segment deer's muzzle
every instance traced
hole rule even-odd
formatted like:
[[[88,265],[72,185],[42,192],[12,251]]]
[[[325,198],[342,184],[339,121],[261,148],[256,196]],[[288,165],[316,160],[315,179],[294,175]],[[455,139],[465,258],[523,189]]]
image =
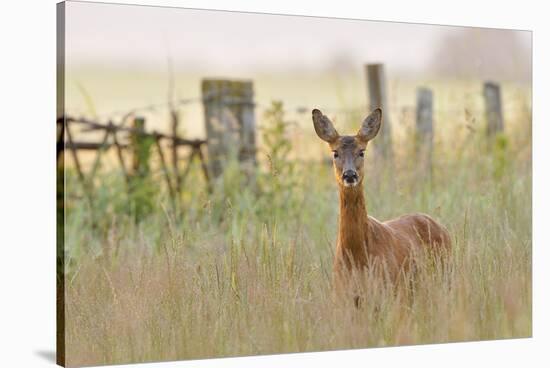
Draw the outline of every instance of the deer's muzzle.
[[[343,172],[342,177],[343,182],[345,186],[353,186],[357,184],[358,180],[358,176],[356,172],[352,170],[347,170]]]

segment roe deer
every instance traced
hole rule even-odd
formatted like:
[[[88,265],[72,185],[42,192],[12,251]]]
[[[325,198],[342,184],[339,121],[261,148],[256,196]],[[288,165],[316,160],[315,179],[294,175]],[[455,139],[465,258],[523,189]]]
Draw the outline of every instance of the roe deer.
[[[425,251],[438,254],[449,251],[451,243],[449,234],[445,227],[426,214],[417,213],[404,215],[388,221],[382,222],[368,215],[363,190],[364,168],[364,153],[369,141],[375,137],[380,129],[382,117],[382,109],[376,109],[363,121],[361,127],[355,136],[340,136],[327,116],[323,115],[320,110],[314,109],[311,113],[316,134],[329,144],[334,156],[333,165],[339,192],[339,229],[334,264],[334,281],[340,286],[355,271],[360,271],[379,264],[391,281],[396,282],[401,272],[408,272],[415,251]],[[358,306],[357,295],[355,301]]]

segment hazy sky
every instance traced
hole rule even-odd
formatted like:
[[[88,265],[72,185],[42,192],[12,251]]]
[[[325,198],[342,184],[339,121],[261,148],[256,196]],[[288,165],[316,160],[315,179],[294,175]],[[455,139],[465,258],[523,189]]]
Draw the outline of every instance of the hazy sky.
[[[176,69],[195,68],[216,68],[219,72],[241,70],[308,69],[313,70],[360,65],[366,62],[385,62],[392,71],[412,72],[425,70],[434,59],[434,50],[448,36],[464,31],[461,27],[453,27],[321,18],[238,13],[138,6],[68,2],[66,23],[67,39],[66,54],[69,68],[80,65],[158,67],[165,69],[167,64],[167,56],[171,55]],[[526,45],[530,43],[530,35],[526,32],[523,38]]]

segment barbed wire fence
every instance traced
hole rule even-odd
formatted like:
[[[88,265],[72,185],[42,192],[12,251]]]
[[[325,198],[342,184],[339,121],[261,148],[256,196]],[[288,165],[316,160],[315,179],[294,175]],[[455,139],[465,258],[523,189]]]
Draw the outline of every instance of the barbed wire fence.
[[[86,198],[92,206],[94,193],[93,183],[105,151],[114,150],[119,167],[129,192],[134,178],[149,174],[150,168],[147,161],[151,155],[139,155],[146,144],[155,151],[159,161],[159,168],[172,205],[177,208],[187,178],[196,159],[209,193],[212,189],[212,181],[222,174],[224,159],[238,148],[236,153],[240,163],[247,175],[252,175],[257,164],[256,131],[257,126],[255,116],[259,110],[267,110],[272,106],[254,100],[253,85],[251,81],[204,79],[202,83],[202,95],[198,97],[175,99],[97,115],[92,119],[84,116],[64,115],[58,117],[57,158],[60,163],[60,157],[65,152],[69,155]],[[365,66],[368,104],[352,108],[322,107],[326,113],[342,115],[354,115],[379,107],[385,111],[385,144],[376,145],[380,155],[392,158],[391,128],[393,123],[389,117],[396,114],[409,114],[415,118],[416,138],[424,148],[425,162],[431,162],[433,142],[434,115],[442,112],[433,104],[436,97],[431,89],[421,86],[416,89],[416,104],[395,106],[388,103],[384,64],[370,64]],[[483,108],[465,110],[456,106],[456,114],[484,114],[487,122],[486,135],[493,136],[504,130],[503,107],[500,86],[493,82],[483,83]],[[206,137],[202,139],[186,139],[178,134],[179,118],[178,109],[195,104],[203,105]],[[143,114],[168,110],[172,127],[170,134],[154,130],[148,130]],[[285,104],[285,112],[306,116],[312,109],[308,106]],[[95,152],[91,167],[86,173],[79,157],[79,151]],[[82,139],[88,133],[100,133],[100,140],[91,141]],[[185,159],[181,159],[180,147],[191,150]],[[165,152],[166,145],[172,153],[169,161]],[[78,140],[73,130],[79,127]],[[187,161],[181,167],[180,161]],[[127,157],[131,155],[131,165]]]

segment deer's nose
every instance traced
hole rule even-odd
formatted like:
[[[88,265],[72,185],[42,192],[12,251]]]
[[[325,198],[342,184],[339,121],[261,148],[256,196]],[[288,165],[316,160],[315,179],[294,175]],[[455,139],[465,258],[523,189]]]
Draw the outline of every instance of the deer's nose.
[[[353,170],[348,170],[343,173],[342,178],[345,182],[349,183],[353,183],[358,180],[358,176],[356,172]]]

